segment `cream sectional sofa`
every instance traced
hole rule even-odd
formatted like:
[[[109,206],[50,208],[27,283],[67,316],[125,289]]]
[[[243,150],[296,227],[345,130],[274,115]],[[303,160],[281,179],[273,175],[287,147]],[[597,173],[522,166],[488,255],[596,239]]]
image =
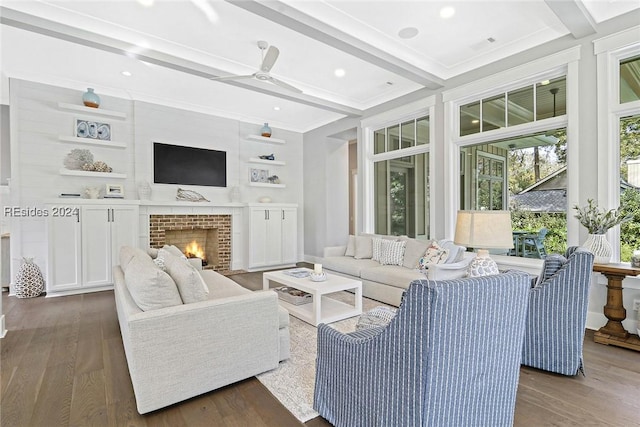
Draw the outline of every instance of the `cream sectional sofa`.
[[[444,280],[465,277],[470,263],[476,254],[471,252],[467,252],[465,247],[456,245],[449,240],[443,240],[437,241],[441,246],[449,250],[449,254],[445,262],[440,264],[429,264],[429,268],[424,272],[418,269],[418,262],[425,253],[431,242],[400,236],[387,236],[361,235],[359,236],[349,236],[349,245],[326,247],[324,250],[322,263],[324,269],[339,275],[356,278],[362,281],[363,287],[363,296],[393,305],[399,306],[404,292],[413,280],[428,278],[434,280]],[[401,265],[384,265],[372,259],[373,251],[369,248],[375,237],[391,240],[406,240],[405,248]]]
[[[120,257],[120,266],[114,267],[114,290],[119,323],[131,379],[139,413],[143,414],[210,391],[277,367],[280,361],[289,358],[289,313],[279,305],[274,291],[249,291],[228,278],[210,270],[190,272],[183,276],[193,279],[194,293],[188,297],[183,289],[178,291],[178,301],[171,282],[165,276],[165,272],[155,266],[151,257],[142,250],[122,247]],[[183,304],[181,299],[191,300],[197,293],[202,300]]]

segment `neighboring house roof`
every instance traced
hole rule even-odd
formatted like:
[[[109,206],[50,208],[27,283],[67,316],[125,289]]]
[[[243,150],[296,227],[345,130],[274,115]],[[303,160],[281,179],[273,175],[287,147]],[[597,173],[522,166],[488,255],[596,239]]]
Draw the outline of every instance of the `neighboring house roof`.
[[[511,196],[511,201],[515,203],[516,209],[529,211],[554,213],[559,212],[566,212],[567,208],[566,189],[556,189],[552,190],[534,190]]]

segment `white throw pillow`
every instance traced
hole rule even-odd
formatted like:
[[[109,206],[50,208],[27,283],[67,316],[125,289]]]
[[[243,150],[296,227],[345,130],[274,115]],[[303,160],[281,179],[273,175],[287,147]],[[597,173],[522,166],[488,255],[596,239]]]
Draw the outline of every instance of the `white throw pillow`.
[[[382,249],[383,239],[379,237],[373,237],[372,240],[372,255],[371,260],[380,262]],[[385,242],[387,242],[386,239]]]
[[[360,235],[355,237],[355,253],[354,258],[359,259],[368,259],[372,258],[372,237],[369,235]]]
[[[125,283],[133,299],[138,307],[144,311],[179,305],[183,303],[175,283],[169,275],[156,267],[149,257],[145,254],[145,258],[140,256],[136,256],[131,259],[124,271]]]
[[[354,235],[349,235],[348,242],[345,253],[345,256],[348,256],[353,257],[355,254],[355,246],[356,242],[355,237]]]
[[[466,251],[466,247],[458,245],[456,245],[453,241],[449,240],[442,240],[438,243],[443,249],[447,249],[449,252],[448,258],[446,259],[445,263],[455,263],[464,260],[464,254]]]
[[[166,250],[167,251],[171,254],[180,258],[186,259],[186,257],[180,249],[173,245],[164,245],[162,249]]]
[[[182,300],[186,304],[207,300],[209,291],[198,271],[189,263],[182,259],[171,254],[167,253],[164,257],[164,263],[167,272],[175,282]]]
[[[406,243],[406,241],[390,241],[386,240],[382,242],[381,248],[380,263],[383,265],[403,265],[403,261]]]
[[[146,253],[142,250],[138,248],[129,246],[121,246],[119,254],[119,261],[121,269],[124,271],[132,259],[137,256],[141,256],[142,258],[146,257],[150,259]]]

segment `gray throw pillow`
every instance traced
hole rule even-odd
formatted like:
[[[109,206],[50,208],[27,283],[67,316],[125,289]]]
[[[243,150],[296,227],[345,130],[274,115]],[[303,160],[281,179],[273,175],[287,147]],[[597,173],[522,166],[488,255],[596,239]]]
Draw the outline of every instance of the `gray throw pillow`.
[[[178,256],[176,257],[186,258],[186,257],[182,251],[174,245],[164,245],[162,249],[163,249],[167,251],[173,255]]]
[[[348,242],[345,253],[345,256],[349,256],[351,257],[355,256],[355,248],[356,240],[354,235],[349,235]]]
[[[430,239],[425,241],[413,239],[407,239],[406,242],[403,263],[404,268],[414,269],[419,268],[418,264],[420,259],[425,253],[431,243]]]
[[[201,276],[198,272],[189,262],[185,260],[168,253],[164,257],[164,265],[167,272],[176,283],[180,296],[185,304],[202,301],[208,299],[208,289]]]
[[[125,270],[132,259],[137,256],[145,257],[150,258],[144,251],[138,248],[129,246],[121,246],[119,254],[119,260],[120,266],[124,272]]]
[[[137,306],[144,311],[179,305],[183,303],[175,283],[169,275],[163,271],[157,268],[148,255],[144,254],[145,258],[141,256],[136,256],[131,259],[124,271],[125,280],[125,284]]]
[[[355,243],[356,241],[354,258],[359,259],[368,259],[372,258],[373,253],[372,244],[372,239],[371,235],[360,235],[355,237]]]

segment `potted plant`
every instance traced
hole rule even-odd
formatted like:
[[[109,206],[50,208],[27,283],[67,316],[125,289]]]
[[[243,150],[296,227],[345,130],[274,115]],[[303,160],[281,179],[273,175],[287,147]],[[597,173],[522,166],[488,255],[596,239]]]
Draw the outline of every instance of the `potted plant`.
[[[608,210],[600,209],[592,199],[588,199],[588,204],[584,207],[574,206],[574,210],[577,212],[575,216],[584,227],[588,229],[589,235],[583,246],[595,255],[594,263],[605,264],[611,261],[612,250],[611,245],[607,240],[605,234],[611,228],[632,219],[632,215],[624,215],[620,208]]]

